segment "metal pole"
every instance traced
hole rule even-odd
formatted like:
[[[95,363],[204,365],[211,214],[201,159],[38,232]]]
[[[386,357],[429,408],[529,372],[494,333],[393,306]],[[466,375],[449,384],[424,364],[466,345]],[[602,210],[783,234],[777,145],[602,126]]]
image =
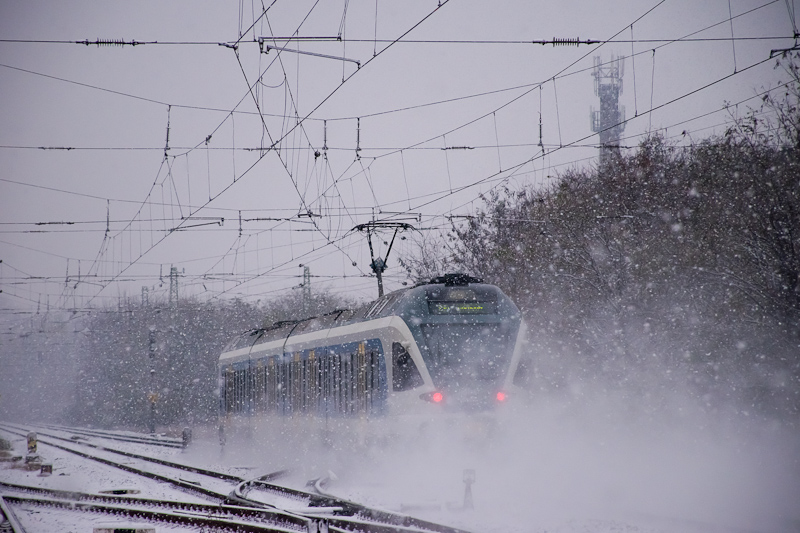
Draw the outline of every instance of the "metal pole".
[[[155,368],[156,332],[155,326],[151,326],[149,330],[149,357],[150,389],[151,391],[148,395],[148,399],[150,403],[149,424],[149,431],[151,434],[155,433],[155,415],[157,395],[155,391]]]
[[[367,229],[367,233],[371,259],[370,267],[376,275],[378,284],[378,295],[380,299],[384,294],[382,279],[382,273],[385,268],[385,262],[380,258],[374,260],[374,255],[373,248],[371,240],[371,233],[368,227]]]
[[[463,506],[464,509],[474,509],[473,497],[471,487],[475,480],[475,470],[471,469],[465,469],[463,472],[463,481],[465,485],[465,490]]]
[[[303,269],[303,305],[304,315],[307,316],[309,312],[309,308],[311,303],[311,289],[310,284],[311,280],[310,267],[304,264]]]
[[[378,267],[375,271],[377,276],[378,288],[378,294],[381,298],[384,294],[384,292],[382,280],[382,270]]]

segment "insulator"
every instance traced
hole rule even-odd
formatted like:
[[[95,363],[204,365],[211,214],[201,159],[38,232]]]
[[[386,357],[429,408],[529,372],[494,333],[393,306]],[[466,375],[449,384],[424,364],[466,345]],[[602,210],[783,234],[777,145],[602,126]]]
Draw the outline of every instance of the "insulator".
[[[553,38],[552,42],[553,46],[563,45],[564,46],[569,46],[573,45],[577,46],[582,43],[580,43],[580,37],[574,39],[570,38]]]
[[[142,43],[138,42],[134,40],[130,41],[126,41],[121,39],[97,39],[94,41],[90,41],[87,39],[83,41],[79,41],[79,44],[89,45],[104,46],[120,46],[120,47],[128,45],[131,46],[135,46]]]

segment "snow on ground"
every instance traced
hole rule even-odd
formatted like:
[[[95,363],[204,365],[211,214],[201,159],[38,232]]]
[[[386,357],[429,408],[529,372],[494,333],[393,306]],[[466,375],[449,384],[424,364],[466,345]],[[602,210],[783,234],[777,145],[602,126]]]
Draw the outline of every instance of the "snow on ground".
[[[53,475],[41,475],[39,470],[30,471],[25,468],[24,462],[10,463],[0,463],[0,481],[20,485],[33,486],[48,489],[99,494],[109,491],[124,489],[140,492],[135,496],[203,503],[209,502],[197,496],[173,489],[166,484],[121,471],[112,467],[83,459],[73,454],[40,443],[38,451],[43,463],[53,464]],[[26,441],[17,437],[14,441],[16,455],[24,455]],[[0,436],[8,437],[1,432]]]
[[[130,521],[123,519],[116,520],[99,514],[42,508],[35,506],[22,505],[14,507],[14,512],[21,525],[27,533],[91,533],[96,528],[104,526],[113,526],[116,530],[128,527],[132,530],[134,525],[153,528],[159,533],[196,533],[198,529],[171,524],[161,523],[154,525],[139,521]]]
[[[702,533],[780,533],[800,531],[800,441],[796,431],[776,422],[758,422],[740,414],[732,417],[699,412],[686,405],[661,411],[630,408],[608,400],[587,402],[541,402],[522,413],[511,413],[498,423],[478,428],[436,420],[403,428],[359,421],[332,422],[323,433],[297,421],[244,420],[228,429],[226,445],[221,448],[216,427],[194,427],[194,443],[186,451],[107,441],[105,445],[250,478],[288,468],[289,474],[275,482],[306,491],[309,479],[328,478],[324,491],[366,505],[478,532],[593,533]],[[89,466],[68,454],[43,448],[43,453],[54,465],[54,475],[44,478],[16,469],[0,469],[0,478],[12,482],[91,492],[121,487],[138,488],[142,496],[197,501],[193,496],[98,465]],[[464,509],[465,469],[474,470],[475,480],[471,487],[475,509]],[[275,503],[284,508],[300,505],[289,500]],[[254,498],[271,498],[255,491]],[[25,444],[16,438],[17,450]]]
[[[399,430],[388,439],[376,434],[380,424],[365,433],[351,420],[325,436],[309,430],[294,432],[284,426],[251,419],[239,433],[230,432],[225,450],[220,452],[215,428],[196,429],[197,448],[186,455],[194,461],[206,455],[211,462],[251,467],[256,474],[289,468],[293,474],[279,482],[302,489],[309,479],[335,474],[325,491],[361,503],[475,531],[546,532],[742,532],[779,533],[800,531],[800,440],[796,430],[779,422],[757,421],[742,413],[707,413],[686,401],[652,410],[623,399],[599,397],[588,400],[541,402],[477,434],[439,420]],[[474,510],[464,510],[464,469],[475,470]]]

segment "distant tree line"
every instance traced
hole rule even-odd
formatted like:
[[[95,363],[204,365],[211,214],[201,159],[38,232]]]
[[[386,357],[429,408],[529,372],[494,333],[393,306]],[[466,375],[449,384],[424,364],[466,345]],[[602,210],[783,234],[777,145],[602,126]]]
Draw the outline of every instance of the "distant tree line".
[[[735,118],[724,135],[679,147],[654,134],[630,154],[619,154],[603,167],[567,170],[548,188],[499,189],[484,197],[485,207],[464,225],[454,227],[446,242],[423,242],[420,259],[404,259],[405,266],[422,280],[441,268],[467,271],[501,287],[522,307],[530,326],[536,372],[533,378],[538,389],[558,389],[589,381],[617,384],[644,396],[653,393],[654,380],[667,387],[689,386],[711,410],[725,404],[780,416],[800,414],[800,107],[800,80],[795,63],[786,68],[794,82],[777,97],[769,95],[744,117]]]
[[[77,396],[69,417],[74,423],[114,427],[147,428],[150,421],[150,403],[154,401],[156,426],[204,421],[216,411],[215,393],[217,386],[216,361],[223,346],[236,334],[259,324],[260,315],[256,307],[240,301],[205,303],[185,299],[176,305],[153,303],[146,305],[130,302],[116,309],[97,312],[92,316],[78,356]]]
[[[301,293],[294,291],[269,301],[254,304],[238,300],[214,300],[203,302],[188,297],[174,304],[152,300],[144,304],[137,299],[123,299],[116,306],[76,313],[61,311],[37,315],[12,327],[9,332],[16,336],[0,345],[0,418],[147,430],[151,421],[151,402],[154,402],[155,426],[160,429],[215,422],[218,410],[218,392],[217,361],[222,350],[237,334],[282,320],[299,319],[354,305],[350,301],[322,291],[314,291],[305,302]]]
[[[225,345],[238,334],[251,329],[269,326],[275,321],[301,318],[303,305],[310,316],[348,304],[344,300],[323,292],[312,294],[310,301],[303,302],[300,294],[291,293],[262,305],[253,305],[240,300],[200,302],[192,299],[182,300],[175,305],[152,303],[148,305],[131,302],[115,311],[95,313],[88,325],[89,333],[83,340],[83,347],[78,353],[77,397],[67,417],[74,423],[115,427],[124,426],[141,429],[147,428],[150,422],[151,402],[155,402],[155,424],[159,427],[209,423],[215,421],[218,411],[218,386],[217,361]]]

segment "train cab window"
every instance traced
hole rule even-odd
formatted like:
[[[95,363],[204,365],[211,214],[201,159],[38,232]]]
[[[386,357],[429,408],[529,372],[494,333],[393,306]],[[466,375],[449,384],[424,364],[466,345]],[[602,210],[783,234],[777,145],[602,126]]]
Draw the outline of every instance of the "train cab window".
[[[393,342],[392,347],[392,383],[394,391],[402,391],[412,389],[422,385],[423,381],[421,376],[413,360],[407,350],[398,342]]]

